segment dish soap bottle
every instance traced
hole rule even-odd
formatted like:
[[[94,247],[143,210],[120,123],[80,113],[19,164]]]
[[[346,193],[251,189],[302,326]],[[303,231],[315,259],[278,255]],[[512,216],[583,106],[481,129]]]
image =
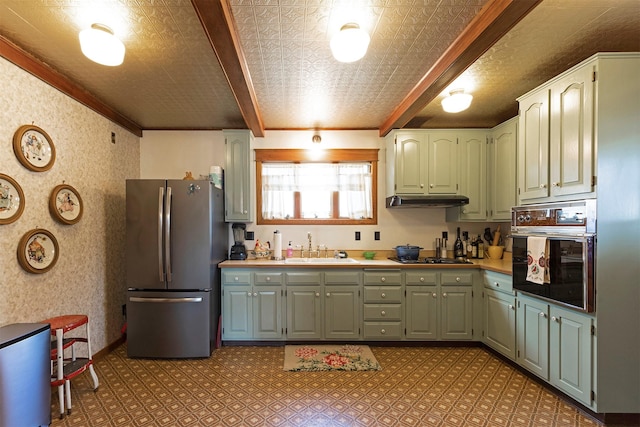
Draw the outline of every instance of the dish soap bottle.
[[[293,250],[292,243],[293,242],[289,241],[286,252],[286,257],[289,258],[293,257]]]

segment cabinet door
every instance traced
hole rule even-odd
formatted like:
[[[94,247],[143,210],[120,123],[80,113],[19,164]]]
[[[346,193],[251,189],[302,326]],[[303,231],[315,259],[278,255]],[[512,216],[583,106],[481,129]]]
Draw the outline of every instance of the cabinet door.
[[[225,219],[227,222],[232,221],[244,221],[248,222],[252,221],[251,197],[250,149],[251,135],[250,131],[224,131],[225,141],[226,163],[226,167],[224,179],[225,197]]]
[[[520,99],[520,111],[518,135],[518,175],[519,197],[521,201],[545,197],[549,195],[548,187],[549,171],[549,91],[545,89]]]
[[[427,160],[428,180],[428,194],[458,194],[457,170],[458,148],[456,132],[436,132],[429,135]]]
[[[551,88],[550,149],[551,196],[587,193],[592,192],[593,158],[594,139],[593,134],[593,103],[594,84],[592,80],[592,66],[586,66],[575,71],[565,78],[555,83]]]
[[[516,357],[516,322],[515,297],[488,289],[484,289],[484,327],[483,342],[514,361]]]
[[[438,306],[439,300],[437,292],[437,286],[406,286],[405,322],[406,330],[405,335],[407,339],[430,340],[436,340],[438,337],[437,319],[438,321]]]
[[[395,147],[396,153],[396,194],[426,194],[425,184],[427,179],[426,172],[426,147],[425,143],[426,135],[398,134]]]
[[[322,339],[322,331],[321,322],[322,318],[321,303],[322,299],[321,290],[321,286],[288,286],[287,291],[286,303],[287,307],[287,339]]]
[[[253,337],[252,324],[252,286],[244,285],[223,286],[222,314],[223,326],[222,335],[223,339],[250,339]]]
[[[360,339],[360,322],[359,309],[360,305],[359,286],[342,286],[325,286],[324,314],[325,336],[326,339]]]
[[[446,340],[470,340],[473,336],[472,295],[472,287],[466,286],[443,286],[441,289],[440,308],[441,306],[440,338]]]
[[[555,306],[551,306],[550,339],[551,344],[550,367],[550,380],[552,384],[569,395],[591,407],[592,373],[592,341],[591,328],[592,320],[590,316],[584,315]]]
[[[486,135],[482,132],[459,132],[460,156],[459,162],[460,170],[459,174],[460,178],[459,194],[469,197],[469,204],[460,207],[460,220],[473,220],[486,219],[487,211],[487,183],[486,176],[487,142]]]
[[[281,287],[275,287],[257,286],[253,288],[253,336],[257,339],[281,339],[283,335],[282,320],[282,294]]]
[[[517,303],[517,363],[531,371],[545,380],[549,380],[549,323],[548,319],[549,307],[547,304],[535,299],[519,296]]]
[[[489,179],[490,197],[489,216],[491,220],[499,220],[510,221],[511,217],[511,207],[517,206],[516,185],[517,180],[516,171],[517,120],[513,119],[495,128],[493,132],[490,147],[490,162]]]

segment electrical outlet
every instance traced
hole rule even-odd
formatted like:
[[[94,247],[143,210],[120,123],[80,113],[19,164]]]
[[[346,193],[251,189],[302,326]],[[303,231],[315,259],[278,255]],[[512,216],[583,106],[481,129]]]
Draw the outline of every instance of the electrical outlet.
[[[115,132],[111,132],[111,143],[114,144],[116,143],[116,136]]]
[[[375,231],[374,234],[374,240],[379,241],[380,239],[380,231]]]
[[[355,240],[357,241],[361,240],[361,233],[358,231],[356,231],[355,234]]]
[[[248,240],[253,241],[254,239],[254,232],[252,231],[246,231],[245,234],[245,240]]]

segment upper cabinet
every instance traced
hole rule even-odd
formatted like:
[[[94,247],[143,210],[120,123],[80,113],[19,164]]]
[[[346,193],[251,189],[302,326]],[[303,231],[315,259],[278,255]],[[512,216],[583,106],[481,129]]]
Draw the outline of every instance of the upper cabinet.
[[[252,199],[251,191],[252,187],[251,182],[250,154],[253,137],[251,131],[247,130],[223,130],[225,141],[226,163],[226,168],[224,180],[225,198],[225,221],[230,222],[234,221],[245,222],[251,222],[253,212],[251,203]]]
[[[591,198],[596,196],[597,144],[596,132],[603,128],[603,118],[611,118],[610,112],[599,110],[598,105],[617,96],[615,92],[624,90],[625,80],[616,77],[622,69],[629,66],[629,54],[596,54],[562,74],[519,98],[518,181],[519,201],[523,204],[580,198]]]
[[[455,132],[447,131],[435,131],[413,130],[411,131],[398,131],[391,136],[394,145],[392,149],[395,156],[391,163],[387,160],[387,165],[393,164],[393,168],[388,169],[387,195],[399,194],[408,195],[458,194],[457,169],[457,137]]]
[[[489,186],[488,199],[489,210],[487,219],[494,221],[511,221],[511,208],[517,204],[516,175],[516,161],[517,133],[518,118],[516,117],[499,125],[492,129],[488,153]]]

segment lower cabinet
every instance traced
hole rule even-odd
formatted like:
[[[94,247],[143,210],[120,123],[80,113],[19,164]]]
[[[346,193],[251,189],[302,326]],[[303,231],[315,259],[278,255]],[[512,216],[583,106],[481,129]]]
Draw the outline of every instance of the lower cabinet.
[[[359,307],[361,306],[360,297],[360,287],[351,285],[325,285],[324,308],[324,339],[351,340],[360,339],[360,312]]]
[[[322,339],[322,286],[288,286],[286,291],[287,339]]]
[[[521,365],[547,381],[563,392],[591,408],[595,403],[592,395],[594,374],[593,369],[593,336],[594,318],[590,315],[563,308],[534,298],[518,295],[517,302],[517,335],[518,339],[517,362]]]
[[[484,343],[512,360],[516,360],[516,298],[514,295],[488,289],[484,289],[484,318],[483,341]]]
[[[402,336],[402,273],[398,270],[382,270],[378,271],[364,271],[364,329],[363,338],[370,340],[400,340]]]

